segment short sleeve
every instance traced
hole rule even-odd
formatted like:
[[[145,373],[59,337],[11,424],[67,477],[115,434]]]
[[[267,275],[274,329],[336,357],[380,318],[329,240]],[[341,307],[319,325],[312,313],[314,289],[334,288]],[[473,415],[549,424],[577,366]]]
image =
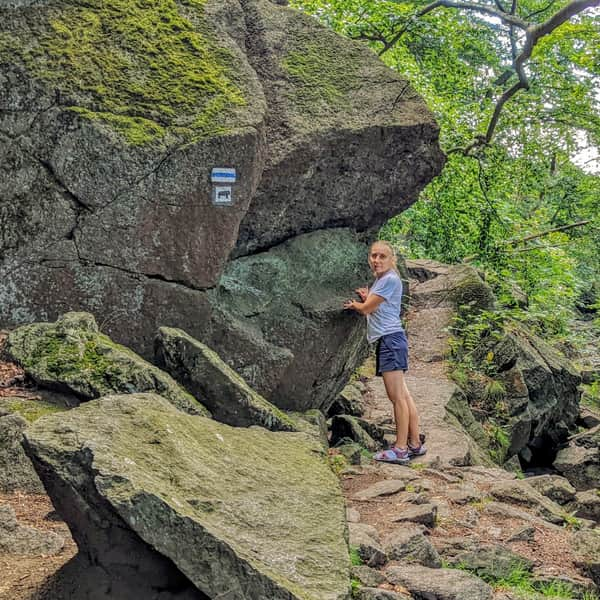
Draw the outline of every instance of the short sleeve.
[[[388,276],[387,277],[383,277],[377,280],[371,288],[369,293],[374,294],[382,297],[386,300],[390,301],[400,288],[401,290],[401,282],[398,277]]]

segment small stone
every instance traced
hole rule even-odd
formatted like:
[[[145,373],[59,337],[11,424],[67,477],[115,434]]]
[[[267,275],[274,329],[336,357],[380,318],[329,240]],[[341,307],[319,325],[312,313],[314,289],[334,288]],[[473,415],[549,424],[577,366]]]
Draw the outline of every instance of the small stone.
[[[379,445],[367,432],[360,424],[357,418],[347,415],[335,415],[331,421],[331,438],[330,443],[334,446],[346,438],[350,438],[349,439],[372,452],[376,451]]]
[[[463,505],[471,502],[480,500],[482,498],[482,494],[476,487],[469,485],[462,485],[460,487],[448,490],[446,494],[447,498],[452,502],[456,504]]]
[[[375,529],[365,524],[358,524],[348,523],[349,535],[349,545],[357,549],[359,556],[365,564],[370,567],[380,567],[387,563],[387,557],[379,542],[379,537]]]
[[[445,538],[436,537],[434,540],[435,546],[439,553],[445,558],[453,558],[459,553],[467,551],[473,551],[480,546],[479,539],[475,537],[471,537],[467,538],[463,537],[443,537]]]
[[[597,586],[600,586],[600,531],[596,530],[589,530],[585,529],[574,533],[572,539],[572,547],[576,554],[576,562],[585,570],[587,575],[594,581]]]
[[[452,560],[453,563],[463,565],[467,570],[476,574],[481,577],[496,580],[509,578],[511,574],[517,567],[522,570],[527,571],[531,571],[533,563],[527,559],[515,553],[501,545],[495,545],[491,546],[482,546],[471,551],[461,552],[457,553]]]
[[[571,501],[575,498],[576,491],[566,478],[555,475],[546,474],[527,478],[526,482],[539,492],[553,501],[561,505]]]
[[[557,530],[558,531],[563,531],[562,527],[560,527],[549,522],[528,512],[503,503],[495,502],[490,502],[484,506],[483,511],[484,514],[514,519],[530,523],[534,525]]]
[[[410,493],[403,497],[402,501],[406,503],[410,503],[418,505],[421,505],[430,503],[430,498],[426,494],[416,493]]]
[[[372,526],[365,523],[355,523],[349,522],[348,526],[350,537],[355,536],[361,535],[365,535],[371,538],[378,543],[380,543],[380,538],[379,534],[376,529]],[[354,545],[351,542],[350,545]]]
[[[554,524],[560,524],[564,523],[564,511],[560,506],[549,499],[536,490],[525,481],[514,480],[516,481],[500,482],[492,486],[489,492],[493,497],[504,502],[514,503],[533,508],[540,517]]]
[[[352,442],[350,443],[345,443],[338,445],[336,445],[335,450],[339,452],[343,456],[347,459],[348,463],[352,465],[361,465],[362,448],[359,444]]]
[[[420,479],[420,474],[409,467],[401,465],[396,465],[385,463],[377,463],[373,466],[375,472],[390,479],[403,480],[407,482],[412,482],[415,480]]]
[[[528,526],[519,529],[514,533],[507,539],[507,543],[523,541],[530,542],[534,540],[535,532],[535,527]]]
[[[402,513],[392,518],[392,522],[408,522],[421,523],[429,527],[434,527],[435,525],[437,514],[437,507],[432,504],[426,504],[418,506],[410,507],[403,510]]]
[[[463,519],[459,520],[457,524],[464,526],[468,528],[474,528],[478,523],[480,519],[480,516],[477,510],[473,509],[468,509],[465,513]]]
[[[348,522],[351,523],[359,523],[360,521],[360,514],[358,510],[352,507],[347,507],[346,512],[346,517]]]
[[[599,425],[600,425],[600,415],[586,407],[580,407],[579,421],[583,427],[587,429],[591,429]]]
[[[430,567],[437,568],[441,567],[441,560],[438,553],[427,538],[423,533],[423,528],[416,526],[407,526],[396,530],[385,537],[383,541],[384,549],[390,560],[400,560],[409,563],[415,563]]]
[[[436,499],[430,503],[436,506],[437,510],[437,516],[443,519],[451,516],[452,512],[449,504],[446,500],[442,499]]]
[[[400,567],[388,567],[385,571],[385,576],[391,584],[399,584],[405,586],[414,597],[441,600],[490,600],[492,596],[492,588],[481,579],[464,571],[455,569],[433,569],[421,566],[407,564]]]
[[[376,587],[385,582],[386,580],[381,572],[365,565],[353,566],[351,572],[352,577],[358,579],[365,587]]]
[[[361,389],[356,385],[357,381],[346,385],[339,395],[330,407],[328,411],[328,416],[343,414],[359,417],[363,415],[365,408]]]
[[[422,470],[422,474],[431,476],[442,479],[444,481],[451,484],[458,483],[463,479],[458,476],[450,474],[445,473],[439,470],[431,468],[426,468]]]
[[[62,549],[64,545],[64,539],[52,532],[38,530],[33,528],[20,525],[16,519],[14,511],[9,505],[0,505],[0,553],[8,553],[20,555],[30,555],[34,556],[43,555],[54,555],[59,553]]]
[[[516,479],[516,475],[501,468],[477,466],[456,468],[450,472],[461,473],[470,480],[474,482],[481,482],[485,483]]]
[[[587,490],[589,491],[579,492],[576,494],[575,505],[575,516],[580,518],[594,520],[592,521],[600,522],[600,496],[597,490]]]
[[[360,501],[372,500],[379,497],[392,495],[405,489],[406,485],[405,481],[401,480],[395,480],[381,480],[367,488],[358,492],[354,495],[354,499]]]

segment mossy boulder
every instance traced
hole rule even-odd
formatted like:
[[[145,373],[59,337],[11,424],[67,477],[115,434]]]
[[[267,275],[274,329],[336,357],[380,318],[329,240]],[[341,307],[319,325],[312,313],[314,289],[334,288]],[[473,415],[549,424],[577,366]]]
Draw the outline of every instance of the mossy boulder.
[[[154,391],[168,399],[174,406],[191,414],[210,415],[205,407],[176,383],[169,375],[144,360],[127,348],[116,343],[100,332],[92,314],[71,312],[62,316],[54,323],[36,323],[17,328],[8,335],[4,350],[10,358],[21,366],[29,376],[41,386],[69,391],[85,401],[112,393],[126,393]]]
[[[407,260],[406,265],[409,275],[420,283],[410,295],[410,305],[416,308],[425,309],[447,306],[455,310],[459,309],[476,312],[483,310],[492,310],[495,305],[495,299],[492,289],[483,279],[480,273],[473,267],[469,265],[447,265],[431,260]]]
[[[139,586],[136,598],[172,591],[179,572],[179,590],[189,582],[209,598],[228,595],[239,599],[276,598],[288,600],[343,600],[349,593],[349,566],[344,503],[336,476],[329,469],[323,447],[303,433],[272,432],[256,428],[234,428],[203,417],[186,415],[155,394],[133,394],[96,399],[62,415],[39,420],[26,432],[26,448],[40,474],[58,511],[69,525],[83,556],[88,556],[119,585]]]
[[[253,425],[258,425],[274,431],[297,431],[296,419],[288,415],[270,403],[255,391],[212,350],[183,331],[166,327],[159,330],[155,345],[157,362],[188,390],[197,397],[201,397],[215,419],[233,426],[247,427]]]

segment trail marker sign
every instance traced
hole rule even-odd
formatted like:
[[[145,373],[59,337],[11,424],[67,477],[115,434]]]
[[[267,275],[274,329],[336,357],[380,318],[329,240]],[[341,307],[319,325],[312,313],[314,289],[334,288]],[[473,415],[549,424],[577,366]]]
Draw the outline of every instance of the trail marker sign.
[[[211,176],[211,181],[213,184],[212,200],[215,205],[233,205],[233,189],[232,184],[235,184],[237,179],[236,168],[217,167],[212,169]]]

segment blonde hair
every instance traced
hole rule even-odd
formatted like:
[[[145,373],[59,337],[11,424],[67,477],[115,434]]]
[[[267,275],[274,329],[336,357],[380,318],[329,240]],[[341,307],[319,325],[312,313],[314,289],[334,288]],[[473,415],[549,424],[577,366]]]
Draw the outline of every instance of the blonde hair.
[[[400,278],[402,279],[401,275],[397,267],[397,253],[394,247],[391,243],[385,240],[375,240],[371,245],[369,251],[377,244],[383,245],[390,251],[392,259],[392,266],[393,270],[397,273]]]

